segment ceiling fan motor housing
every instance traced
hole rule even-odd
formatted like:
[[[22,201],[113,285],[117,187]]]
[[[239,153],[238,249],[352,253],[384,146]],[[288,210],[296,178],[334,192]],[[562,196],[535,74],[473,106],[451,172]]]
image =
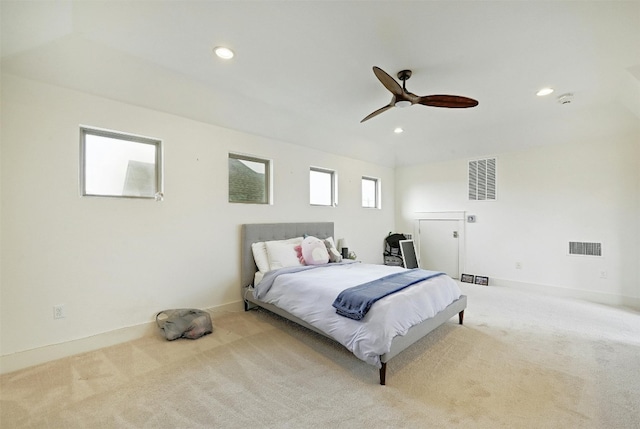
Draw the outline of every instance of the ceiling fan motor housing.
[[[403,70],[397,73],[398,80],[404,81],[410,78],[412,74],[412,71],[410,70]]]

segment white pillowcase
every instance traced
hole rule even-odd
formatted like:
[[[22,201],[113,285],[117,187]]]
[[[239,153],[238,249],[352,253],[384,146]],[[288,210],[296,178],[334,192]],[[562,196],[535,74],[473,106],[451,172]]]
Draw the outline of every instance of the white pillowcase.
[[[259,271],[265,273],[273,269],[279,268],[292,265],[276,266],[271,266],[267,245],[269,242],[271,247],[274,247],[274,242],[286,245],[291,245],[294,247],[302,242],[303,236],[290,239],[284,240],[276,240],[265,242],[257,242],[252,244],[252,250],[255,262]],[[280,265],[281,263],[279,255],[281,249],[278,249],[279,246],[276,244],[274,250],[276,260],[276,264]],[[300,265],[296,252],[293,250],[296,261],[295,265]],[[287,253],[285,251],[285,259],[292,263],[288,257]]]
[[[252,250],[255,262],[260,272],[266,272],[270,270],[268,255],[266,249],[265,242],[258,242],[252,244]]]
[[[300,239],[277,241],[270,241],[265,243],[269,260],[270,270],[287,267],[302,265],[297,255],[295,248],[295,246],[300,244],[302,241],[301,236]]]

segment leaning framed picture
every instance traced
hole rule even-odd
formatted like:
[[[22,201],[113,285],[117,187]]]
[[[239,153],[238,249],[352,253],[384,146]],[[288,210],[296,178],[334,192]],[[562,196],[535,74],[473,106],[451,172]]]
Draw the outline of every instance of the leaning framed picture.
[[[460,280],[463,282],[470,283],[474,283],[474,275],[468,274],[462,274]]]
[[[475,276],[475,284],[488,286],[489,282],[489,278],[488,277],[480,276]]]

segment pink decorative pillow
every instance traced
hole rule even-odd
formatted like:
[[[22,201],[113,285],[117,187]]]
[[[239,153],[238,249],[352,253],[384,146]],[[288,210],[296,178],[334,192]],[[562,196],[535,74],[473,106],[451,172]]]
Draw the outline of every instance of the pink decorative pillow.
[[[302,265],[305,265],[305,261],[302,255],[302,249],[301,245],[296,245],[294,248],[295,251],[299,260]]]
[[[308,265],[316,265],[327,264],[329,260],[329,254],[323,241],[313,236],[307,236],[302,242],[300,246],[301,248],[299,254],[301,258],[301,263]],[[298,251],[296,245],[296,251]]]

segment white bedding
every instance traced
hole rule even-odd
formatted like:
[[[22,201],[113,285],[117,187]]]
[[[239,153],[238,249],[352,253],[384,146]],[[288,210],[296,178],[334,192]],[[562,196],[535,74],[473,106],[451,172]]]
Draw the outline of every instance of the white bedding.
[[[357,321],[338,315],[332,304],[339,293],[343,290],[405,269],[401,267],[356,263],[344,265],[332,264],[294,273],[285,273],[278,276],[266,293],[260,290],[261,284],[257,284],[254,295],[260,295],[262,301],[275,305],[314,326],[336,340],[365,362],[380,367],[380,355],[389,352],[392,340],[397,335],[404,335],[410,327],[434,316],[461,296],[461,291],[456,282],[445,274],[416,284],[376,302],[362,321]]]

